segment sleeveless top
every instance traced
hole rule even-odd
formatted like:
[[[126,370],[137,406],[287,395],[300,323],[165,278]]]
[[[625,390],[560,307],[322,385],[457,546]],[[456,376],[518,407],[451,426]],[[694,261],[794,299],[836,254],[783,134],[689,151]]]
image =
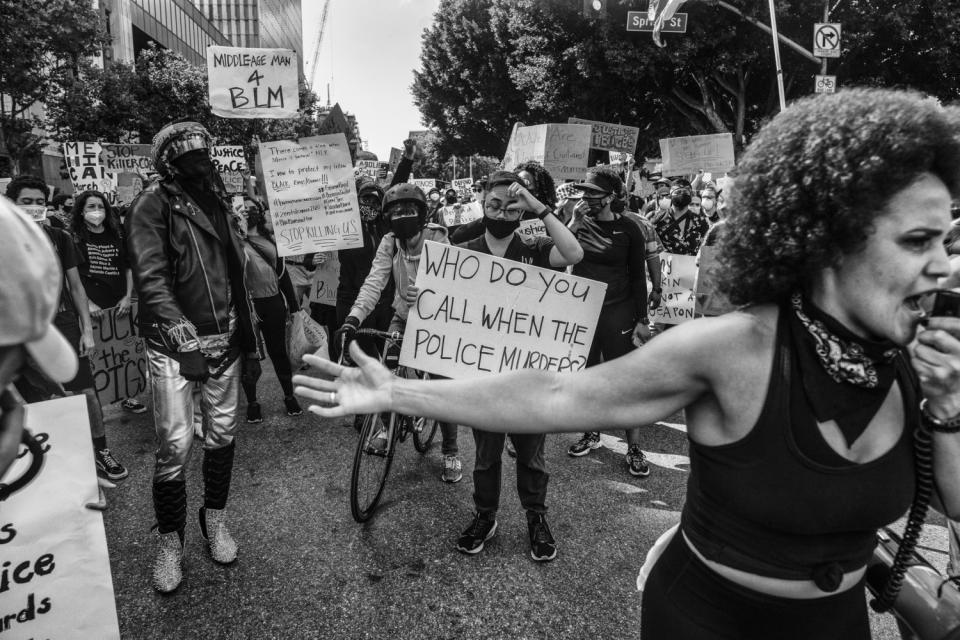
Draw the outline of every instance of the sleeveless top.
[[[897,380],[904,404],[905,426],[896,444],[879,458],[860,465],[837,454],[823,438],[801,388],[786,316],[792,310],[781,304],[770,380],[763,409],[752,431],[736,442],[712,447],[690,441],[691,468],[686,501],[681,517],[681,529],[706,558],[733,568],[775,578],[812,580],[825,591],[836,590],[843,573],[866,566],[876,545],[876,530],[902,516],[911,504],[915,484],[913,446],[914,425],[919,424],[919,393],[913,374],[901,350],[896,359]],[[801,447],[796,434],[813,429],[813,436],[804,436]],[[809,443],[817,442],[817,451],[809,452]]]

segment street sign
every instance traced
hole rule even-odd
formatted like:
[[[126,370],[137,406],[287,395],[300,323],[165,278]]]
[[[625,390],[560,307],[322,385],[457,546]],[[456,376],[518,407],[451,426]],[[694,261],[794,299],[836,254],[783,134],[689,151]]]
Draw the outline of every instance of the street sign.
[[[816,23],[814,26],[814,39],[813,52],[815,56],[825,58],[836,58],[840,57],[841,24],[837,23]]]
[[[815,93],[836,93],[836,76],[832,75],[815,75]]]
[[[626,31],[652,32],[655,20],[648,20],[648,13],[645,11],[628,11],[627,16]],[[687,29],[687,22],[688,14],[684,13],[676,13],[671,19],[665,22],[661,32],[686,33]]]

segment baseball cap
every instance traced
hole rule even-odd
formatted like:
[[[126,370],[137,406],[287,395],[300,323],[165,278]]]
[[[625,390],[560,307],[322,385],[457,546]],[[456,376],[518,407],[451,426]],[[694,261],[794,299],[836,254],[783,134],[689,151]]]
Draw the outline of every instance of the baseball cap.
[[[51,323],[59,306],[62,275],[59,261],[50,242],[38,224],[7,199],[0,195],[0,253],[4,258],[0,273],[0,346],[23,345],[42,372],[53,381],[61,383],[71,381],[76,374],[78,364],[75,352],[67,341]]]
[[[612,194],[619,193],[622,187],[622,183],[611,176],[601,173],[594,173],[592,172],[587,174],[586,179],[583,181],[572,185],[575,189],[583,191],[592,191],[607,194]]]

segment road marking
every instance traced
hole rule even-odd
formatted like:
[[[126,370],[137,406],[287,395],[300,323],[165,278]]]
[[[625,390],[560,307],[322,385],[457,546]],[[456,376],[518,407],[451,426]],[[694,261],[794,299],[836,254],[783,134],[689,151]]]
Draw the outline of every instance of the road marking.
[[[660,422],[654,423],[659,426],[663,426],[679,431],[683,433],[687,433],[687,428],[685,424],[674,423]]]
[[[628,494],[646,493],[649,492],[648,490],[634,485],[615,481],[608,481],[607,485],[614,490],[621,493]]]
[[[660,467],[677,471],[686,472],[689,470],[678,466],[679,465],[689,466],[690,462],[689,457],[681,455],[655,452],[650,452],[645,450],[644,453],[648,462]],[[609,449],[615,453],[626,455],[628,446],[625,441],[618,437],[601,433],[600,438],[601,445]]]

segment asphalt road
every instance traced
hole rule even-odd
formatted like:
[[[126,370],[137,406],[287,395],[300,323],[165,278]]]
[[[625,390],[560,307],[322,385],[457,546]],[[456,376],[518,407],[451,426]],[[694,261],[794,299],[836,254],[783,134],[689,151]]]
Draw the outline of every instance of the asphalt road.
[[[602,448],[578,460],[565,455],[576,434],[547,436],[546,457],[549,471],[548,520],[559,546],[558,558],[547,564],[530,560],[525,519],[514,489],[515,463],[503,453],[503,488],[498,533],[478,556],[466,556],[454,550],[455,539],[472,518],[473,439],[470,430],[461,427],[459,441],[464,479],[455,485],[440,482],[439,433],[427,455],[417,454],[409,440],[400,445],[381,507],[371,522],[360,526],[351,518],[348,501],[349,476],[356,436],[348,420],[322,421],[310,415],[287,417],[274,379],[267,366],[260,384],[265,421],[257,425],[242,424],[228,509],[230,527],[241,548],[237,563],[225,568],[210,560],[195,515],[202,502],[199,442],[190,461],[184,581],[175,594],[159,595],[149,584],[154,547],[150,490],[154,443],[152,413],[135,416],[108,407],[108,433],[112,449],[130,469],[130,478],[108,493],[110,505],[104,515],[122,638],[136,639],[243,638],[336,639],[625,638],[639,638],[640,598],[634,583],[645,554],[660,533],[678,520],[685,493],[687,445],[680,415],[647,430],[642,444],[652,464],[651,477],[636,480],[627,473],[622,434],[604,434]],[[873,617],[875,638],[897,638],[891,616]]]

